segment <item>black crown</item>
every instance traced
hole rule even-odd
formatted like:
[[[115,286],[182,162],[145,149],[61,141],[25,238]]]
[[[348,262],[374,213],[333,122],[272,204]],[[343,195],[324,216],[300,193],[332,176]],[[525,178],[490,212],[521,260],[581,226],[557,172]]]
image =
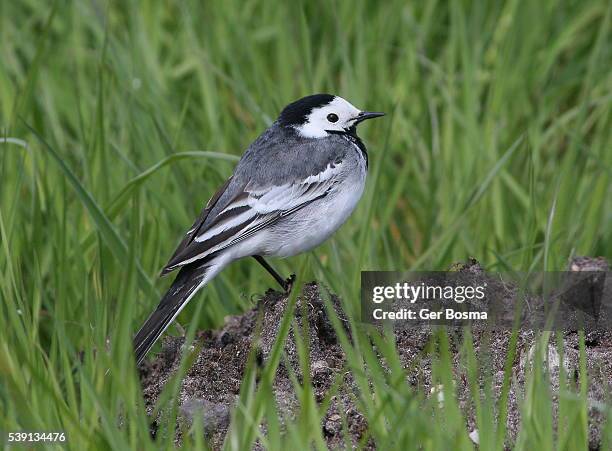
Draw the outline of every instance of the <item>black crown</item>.
[[[330,103],[335,97],[335,96],[328,94],[316,94],[304,97],[286,106],[280,114],[278,120],[281,125],[286,126],[292,126],[304,124],[312,110]]]

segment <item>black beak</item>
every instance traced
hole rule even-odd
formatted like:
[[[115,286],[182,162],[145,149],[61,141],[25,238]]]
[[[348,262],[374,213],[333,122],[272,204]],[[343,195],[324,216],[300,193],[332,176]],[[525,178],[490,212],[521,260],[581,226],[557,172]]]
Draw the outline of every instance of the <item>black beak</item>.
[[[383,116],[386,114],[382,112],[369,112],[363,111],[361,112],[360,112],[355,120],[355,125],[359,123],[368,119],[370,119]]]

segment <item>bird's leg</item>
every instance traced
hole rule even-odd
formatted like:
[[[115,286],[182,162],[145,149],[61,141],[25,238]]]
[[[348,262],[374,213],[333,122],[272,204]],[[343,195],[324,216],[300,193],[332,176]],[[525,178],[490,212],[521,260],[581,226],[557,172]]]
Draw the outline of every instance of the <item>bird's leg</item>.
[[[272,266],[266,262],[266,260],[262,256],[256,255],[252,257],[254,257],[258,263],[260,263],[272,277],[276,280],[286,293],[290,292],[290,291],[295,280],[295,274],[292,274],[289,278],[285,279],[277,273]]]

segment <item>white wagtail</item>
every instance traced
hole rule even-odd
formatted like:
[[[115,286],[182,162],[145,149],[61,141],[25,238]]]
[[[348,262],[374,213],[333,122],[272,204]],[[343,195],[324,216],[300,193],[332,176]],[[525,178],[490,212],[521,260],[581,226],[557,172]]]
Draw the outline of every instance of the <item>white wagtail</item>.
[[[286,291],[290,289],[291,278],[286,281],[264,260],[263,256],[288,257],[307,251],[321,244],[345,222],[354,209],[363,192],[368,166],[368,157],[366,147],[356,134],[356,126],[364,120],[381,116],[385,113],[361,111],[341,97],[325,94],[318,94],[305,97],[286,106],[273,124],[250,145],[239,162],[233,174],[211,198],[162,271],[162,276],[180,268],[172,285],[134,338],[135,358],[139,364],[155,342],[193,296],[228,264],[243,257],[254,256]]]

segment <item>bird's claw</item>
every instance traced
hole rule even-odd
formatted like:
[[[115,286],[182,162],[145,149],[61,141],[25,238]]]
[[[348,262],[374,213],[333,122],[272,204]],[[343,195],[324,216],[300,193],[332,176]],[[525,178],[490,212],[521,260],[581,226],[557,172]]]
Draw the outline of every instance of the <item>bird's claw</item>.
[[[284,282],[283,284],[283,288],[286,294],[290,293],[294,283],[296,279],[296,275],[295,274],[291,274]]]

